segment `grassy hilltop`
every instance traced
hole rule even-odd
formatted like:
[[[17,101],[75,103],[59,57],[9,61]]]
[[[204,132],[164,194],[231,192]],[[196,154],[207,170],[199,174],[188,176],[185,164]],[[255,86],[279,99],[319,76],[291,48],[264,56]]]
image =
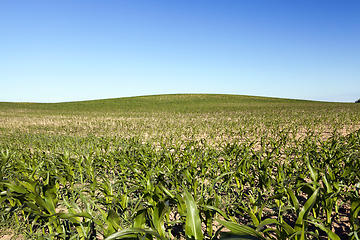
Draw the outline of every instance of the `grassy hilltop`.
[[[360,206],[360,104],[337,103],[232,95],[202,94],[175,94],[61,103],[0,103],[0,235],[13,236],[13,239],[77,239],[84,240],[107,239],[152,239],[192,239],[196,240],[239,239],[283,240],[294,239],[356,239],[360,232],[359,218]]]
[[[133,97],[119,98],[98,100],[56,103],[10,103],[0,102],[0,109],[18,109],[40,111],[48,111],[65,113],[77,111],[82,112],[94,111],[97,112],[132,112],[136,111],[141,112],[161,111],[182,112],[204,112],[219,111],[223,112],[227,111],[242,110],[252,108],[257,108],[272,107],[274,108],[281,107],[343,107],[353,105],[346,103],[334,103],[287,99],[263,97],[219,94],[171,94],[169,95],[157,95]]]

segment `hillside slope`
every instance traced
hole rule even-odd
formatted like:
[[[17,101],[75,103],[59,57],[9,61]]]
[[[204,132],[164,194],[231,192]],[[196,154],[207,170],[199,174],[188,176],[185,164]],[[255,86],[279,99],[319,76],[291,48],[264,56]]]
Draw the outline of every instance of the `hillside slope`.
[[[348,103],[334,103],[287,99],[238,95],[212,94],[169,94],[167,95],[156,95],[132,97],[85,101],[57,103],[20,103],[0,102],[0,110],[20,109],[27,110],[40,110],[60,112],[64,113],[69,112],[85,112],[92,111],[107,112],[132,112],[136,111],[140,112],[155,111],[195,112],[230,111],[252,108],[261,108],[266,107],[281,108],[308,107],[312,108],[323,107],[327,108],[348,107],[354,106],[354,104]]]

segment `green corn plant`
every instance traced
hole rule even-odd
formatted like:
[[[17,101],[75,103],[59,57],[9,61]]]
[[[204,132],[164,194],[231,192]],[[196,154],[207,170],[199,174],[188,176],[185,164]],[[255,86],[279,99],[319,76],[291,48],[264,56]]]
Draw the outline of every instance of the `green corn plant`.
[[[317,188],[308,199],[305,203],[303,207],[299,212],[295,223],[294,232],[295,238],[296,240],[298,239],[302,240],[306,239],[306,235],[308,227],[308,223],[307,220],[309,216],[309,213],[316,202],[319,194],[320,188]],[[291,198],[294,202],[295,202],[295,198]],[[293,204],[296,205],[296,203]]]
[[[113,184],[111,184],[109,180],[103,177],[101,182],[98,182],[98,187],[99,191],[103,194],[102,204],[106,206],[111,206],[116,196],[115,190]]]
[[[81,185],[84,185],[85,184],[84,169],[85,164],[84,162],[84,158],[80,156],[79,158],[78,156],[77,165],[77,171],[80,176],[80,181]]]
[[[133,220],[133,228],[140,229],[146,228],[146,223],[147,219],[146,213],[147,215],[147,210],[142,204],[138,206],[134,213]]]
[[[7,176],[8,172],[12,167],[10,163],[12,156],[16,153],[14,152],[9,151],[9,149],[5,149],[7,150],[1,150],[0,155],[0,182],[3,182]]]
[[[270,190],[273,181],[271,177],[272,173],[271,175],[272,168],[270,164],[270,159],[267,157],[263,158],[259,155],[258,154],[253,157],[256,158],[257,164],[254,164],[255,169],[253,170],[256,177],[256,181],[258,185],[258,187],[264,190]]]
[[[186,206],[187,206],[185,201],[183,197],[179,194],[176,194],[175,197],[177,206],[177,210],[180,215],[182,220],[184,221],[182,222],[185,222],[187,210]]]
[[[356,187],[354,192],[352,194],[351,199],[350,218],[351,233],[349,235],[351,240],[355,240],[353,239],[359,240],[360,238],[360,223],[359,219],[360,205],[360,198],[359,194],[360,186],[360,182],[358,183],[357,183],[355,187]]]
[[[80,204],[78,204],[76,198],[72,202],[68,199],[64,198],[63,201],[70,215],[60,214],[60,218],[68,219],[72,224],[75,228],[80,240],[96,240],[96,233],[94,216],[95,214],[94,209],[96,208],[94,202],[89,199],[80,192],[76,192],[77,196],[79,196]],[[100,225],[99,221],[96,222]]]
[[[313,195],[313,194],[316,190],[316,189],[320,187],[319,180],[320,178],[319,169],[313,167],[310,159],[307,155],[306,159],[306,163],[307,169],[302,170],[305,171],[307,170],[310,174],[310,179],[313,181],[309,182],[305,181],[306,176],[304,176],[301,172],[297,177],[296,182],[296,188],[299,188],[309,196]],[[312,210],[312,211],[314,218],[318,218],[318,217],[320,213],[320,205],[319,207],[320,201],[320,197],[319,199],[318,197],[316,202],[314,202],[315,206]]]
[[[321,197],[322,199],[322,204],[325,211],[326,217],[326,226],[330,228],[332,221],[332,212],[335,211],[336,215],[338,212],[337,203],[341,189],[342,184],[336,180],[335,176],[329,166],[327,166],[327,170],[328,170],[322,177],[323,182],[324,186],[325,184],[326,192],[324,188],[324,192]]]
[[[126,180],[119,180],[112,184],[108,179],[104,179],[100,184],[100,182],[98,183],[99,189],[99,190],[102,194],[102,197],[98,197],[98,198],[95,202],[99,203],[109,209],[113,209],[122,214],[122,219],[123,217],[126,222],[128,220],[128,216],[126,213],[128,209],[129,201],[129,197],[130,191],[134,191],[138,188],[133,188],[132,190],[128,190],[128,188],[126,184]]]
[[[147,228],[127,228],[117,232],[106,238],[105,239],[105,240],[122,239],[134,240],[143,239],[147,239],[152,240],[152,238],[153,236],[161,240],[166,240],[166,238],[162,237],[155,231],[151,229]]]
[[[41,227],[48,229],[49,233],[53,235],[64,234],[64,230],[62,224],[56,216],[56,209],[58,202],[58,198],[57,194],[59,186],[60,185],[56,182],[56,178],[47,174],[44,183],[40,183],[26,178],[21,180],[16,181],[18,185],[7,183],[9,189],[8,198],[14,199],[18,204],[21,204],[21,209],[24,217],[27,213],[33,215],[35,220],[30,227],[30,232],[32,232],[32,228],[34,224],[38,221]]]
[[[192,195],[188,192],[186,188],[184,188],[185,201],[186,207],[186,213],[185,230],[185,234],[187,239],[196,240],[200,240],[204,239],[201,226],[201,221],[198,208],[196,203]]]
[[[255,189],[255,197],[251,192],[248,194],[244,194],[248,200],[249,201],[242,201],[242,206],[240,208],[250,216],[252,220],[254,226],[256,227],[260,224],[262,217],[263,210],[267,203],[263,200],[263,195],[262,197],[259,191],[258,193]]]
[[[204,214],[205,215],[205,219],[203,221],[206,226],[207,234],[209,238],[212,238],[216,236],[214,235],[213,234],[213,224],[214,218],[217,213],[224,217],[224,219],[229,219],[227,215],[220,208],[219,210],[220,196],[216,193],[215,188],[216,185],[220,180],[225,179],[225,182],[228,176],[234,174],[234,172],[226,172],[224,173],[223,173],[219,176],[212,182],[210,186],[204,187],[200,195],[200,199],[199,199],[197,204],[199,207],[200,212]]]
[[[167,202],[158,202],[154,207],[154,209],[152,215],[152,224],[151,224],[153,228],[154,229],[158,232],[161,237],[166,237],[165,225],[166,215],[168,212],[169,214],[169,201],[165,201]]]
[[[7,182],[3,182],[2,185],[6,190],[6,191],[1,192],[1,199],[2,203],[6,201],[9,203],[5,205],[4,213],[13,213],[15,220],[16,224],[19,225],[21,217],[21,216],[25,215],[24,210],[23,212],[21,208],[26,200],[25,197],[34,201],[35,201],[35,198],[33,193],[28,191],[24,188],[16,184],[11,183]]]
[[[9,188],[3,183],[7,183],[9,182],[8,177],[9,177],[9,173],[12,167],[10,162],[12,157],[15,153],[8,149],[4,150],[1,150],[0,155],[0,215],[3,220],[7,219],[9,215],[10,217],[14,211],[14,209],[17,205],[17,203],[13,200],[8,198],[7,189]],[[15,212],[15,221],[19,224],[19,220],[17,215]]]
[[[98,221],[94,222],[102,229],[104,237],[110,236],[112,234],[119,231],[121,218],[127,221],[127,216],[125,212],[127,210],[127,206],[128,202],[126,197],[123,197],[121,192],[116,190],[115,186],[119,183],[111,184],[108,179],[104,179],[100,182],[98,182],[99,190],[102,194],[102,196],[97,198],[94,202],[95,206],[100,213],[103,220],[106,224],[106,227]],[[108,209],[108,213],[107,211],[102,208]]]
[[[205,216],[205,221],[207,234],[209,238],[212,238],[213,236],[213,223],[215,216],[215,215],[217,212],[221,212],[225,217],[227,215],[224,213],[219,209],[218,208],[218,202],[216,198],[210,198],[209,200],[208,198],[204,205],[200,206],[201,213],[202,212]]]
[[[170,191],[166,189],[164,185],[166,184],[163,180],[162,173],[157,177],[152,178],[153,174],[151,173],[154,171],[148,171],[144,174],[134,168],[133,170],[138,173],[138,182],[136,187],[136,191],[141,191],[141,197],[139,198],[144,200],[144,203],[136,211],[134,218],[134,228],[143,228],[145,223],[149,223],[150,227],[158,233],[162,238],[167,236],[166,232],[165,225],[169,224],[170,205],[170,201],[175,201],[175,196]]]
[[[73,188],[74,182],[75,170],[75,166],[74,162],[77,161],[71,157],[69,152],[65,151],[65,152],[58,155],[58,165],[63,173],[63,175],[66,179],[70,185],[71,188]]]
[[[274,219],[266,219],[261,221],[256,227],[256,229],[252,229],[246,228],[246,232],[243,227],[242,233],[239,229],[237,234],[243,235],[245,234],[260,238],[261,239],[265,238],[268,239],[289,239],[291,238],[305,240],[308,233],[308,222],[309,214],[311,209],[315,203],[319,193],[320,188],[316,189],[306,202],[301,209],[297,199],[292,191],[288,187],[287,192],[289,197],[296,214],[297,218],[294,227],[292,227],[281,218],[283,217],[278,217],[278,220]],[[275,225],[276,228],[263,228],[267,225]],[[257,235],[261,233],[264,235]],[[331,233],[328,235],[332,237]],[[325,229],[322,225],[321,228]]]
[[[97,171],[95,159],[92,155],[93,155],[93,151],[88,154],[83,156],[83,164],[84,164],[83,168],[85,168],[86,178],[89,182],[90,180],[90,192],[89,192],[92,196],[93,198],[95,195],[95,193],[97,189],[97,179],[96,177]]]
[[[191,186],[191,192],[193,192],[195,198],[196,198],[198,194],[198,190],[199,182],[196,178],[195,176],[197,175],[197,171],[195,169],[197,168],[187,168],[183,169],[182,173],[184,177],[183,179],[185,179],[187,183],[187,185]]]
[[[149,223],[151,229],[152,229],[161,237],[166,238],[164,237],[169,237],[166,232],[165,226],[167,222],[166,216],[169,211],[169,201],[164,202],[160,201],[162,202],[158,202],[155,206],[148,206],[145,204],[141,204],[137,209],[134,214],[133,227],[142,229],[146,228],[147,223]]]
[[[95,206],[100,213],[101,216],[103,221],[98,220],[94,220],[94,221],[100,229],[101,227],[103,237],[107,237],[121,230],[121,219],[118,213],[115,211],[111,209],[106,213],[107,212],[100,207],[96,205],[95,205]],[[90,218],[92,217],[89,214]],[[102,223],[104,222],[105,224]]]

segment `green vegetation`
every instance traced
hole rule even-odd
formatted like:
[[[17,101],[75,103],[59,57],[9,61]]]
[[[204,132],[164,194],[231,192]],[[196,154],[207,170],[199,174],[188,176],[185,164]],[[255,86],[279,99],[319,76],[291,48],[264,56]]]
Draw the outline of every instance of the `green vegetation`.
[[[51,104],[29,103],[0,103],[0,223],[2,234],[12,235],[15,239],[239,239],[359,239],[360,185],[360,105],[345,103],[330,103],[283,99],[228,95],[165,95]]]

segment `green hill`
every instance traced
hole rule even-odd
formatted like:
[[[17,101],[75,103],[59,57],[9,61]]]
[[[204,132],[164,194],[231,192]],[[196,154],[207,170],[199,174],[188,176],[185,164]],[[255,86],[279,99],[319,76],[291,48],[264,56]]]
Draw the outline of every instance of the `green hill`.
[[[160,111],[183,112],[193,112],[234,111],[251,108],[262,108],[267,107],[276,108],[313,107],[344,107],[354,105],[350,103],[335,103],[288,99],[250,96],[217,94],[170,94],[166,95],[156,95],[132,97],[97,100],[56,103],[20,103],[0,102],[0,110],[20,109],[27,110],[40,110],[59,112],[65,113],[70,112],[91,112],[95,111],[104,112],[147,112]]]

